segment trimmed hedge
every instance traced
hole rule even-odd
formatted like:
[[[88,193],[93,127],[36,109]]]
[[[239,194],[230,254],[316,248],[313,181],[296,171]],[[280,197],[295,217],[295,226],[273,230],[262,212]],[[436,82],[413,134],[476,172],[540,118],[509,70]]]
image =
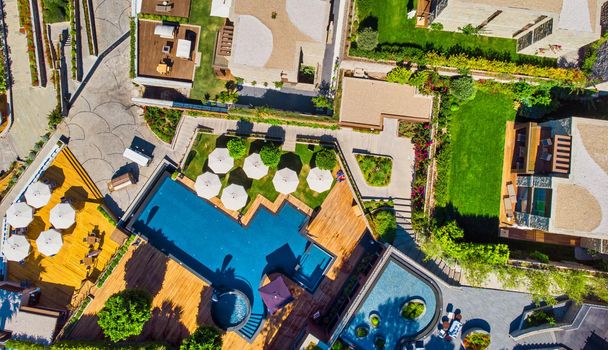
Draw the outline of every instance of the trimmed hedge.
[[[78,341],[70,340],[60,341],[50,346],[46,346],[27,341],[11,340],[6,341],[6,348],[13,350],[100,350],[104,349],[121,350],[168,350],[172,348],[167,344],[162,342],[123,343],[115,344],[102,341]]]

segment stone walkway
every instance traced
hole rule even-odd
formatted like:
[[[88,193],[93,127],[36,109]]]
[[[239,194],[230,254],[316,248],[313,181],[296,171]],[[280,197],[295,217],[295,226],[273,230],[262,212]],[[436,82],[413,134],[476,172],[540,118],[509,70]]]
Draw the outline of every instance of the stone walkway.
[[[19,32],[19,24],[17,4],[17,0],[5,0],[7,39],[11,61],[10,69],[13,79],[13,84],[12,88],[13,98],[14,122],[6,137],[0,139],[0,170],[5,169],[18,157],[25,158],[34,145],[47,130],[47,117],[50,111],[55,107],[56,97],[53,85],[49,82],[46,88],[32,86],[27,49],[27,42],[26,35]]]

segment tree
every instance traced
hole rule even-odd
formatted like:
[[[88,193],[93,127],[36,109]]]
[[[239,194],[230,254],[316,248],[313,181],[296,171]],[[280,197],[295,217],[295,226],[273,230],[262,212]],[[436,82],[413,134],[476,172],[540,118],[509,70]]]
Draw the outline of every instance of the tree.
[[[180,347],[180,350],[221,350],[222,346],[222,339],[220,334],[214,327],[206,326],[199,326],[188,338],[184,339]]]
[[[356,40],[357,44],[357,48],[361,49],[365,51],[373,51],[377,47],[378,43],[378,32],[368,26],[360,31],[359,32]]]
[[[399,66],[391,70],[387,75],[387,81],[402,84],[406,84],[409,82],[411,75],[412,77],[413,72],[409,69],[408,68]]]
[[[324,94],[320,94],[312,98],[312,101],[316,108],[326,108],[332,110],[333,110],[333,99]]]
[[[463,101],[470,100],[474,98],[476,93],[476,89],[475,84],[472,78],[467,76],[464,76],[453,79],[450,83],[450,94],[459,100]]]
[[[512,90],[515,95],[515,99],[525,106],[527,107],[540,106],[550,106],[552,102],[551,92],[556,83],[550,82],[544,82],[536,86],[533,86],[523,81],[512,84]]]
[[[272,168],[276,168],[280,161],[281,156],[281,152],[279,148],[275,144],[271,142],[266,142],[261,149],[260,154],[261,159],[264,164]]]
[[[244,139],[239,137],[237,138],[233,138],[228,141],[227,146],[230,156],[235,159],[240,159],[244,157],[246,155],[247,151],[247,145]]]
[[[333,170],[337,163],[335,151],[329,148],[324,148],[317,152],[315,156],[315,165],[321,169],[326,170]]]
[[[138,335],[142,332],[144,324],[151,318],[151,298],[146,292],[139,290],[125,290],[111,296],[106,302],[103,309],[98,314],[98,323],[104,333],[111,341],[116,342],[126,339],[131,336]]]

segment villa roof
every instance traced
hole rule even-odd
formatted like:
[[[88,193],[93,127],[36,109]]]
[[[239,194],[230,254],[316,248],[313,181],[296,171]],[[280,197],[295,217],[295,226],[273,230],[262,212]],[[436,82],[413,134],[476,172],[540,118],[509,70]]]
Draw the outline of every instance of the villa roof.
[[[322,58],[325,46],[325,39],[330,5],[328,0],[235,0],[233,12],[235,29],[231,64],[261,68],[277,69],[291,72],[297,71],[302,51],[305,55],[311,53]]]
[[[342,94],[340,112],[340,123],[349,126],[373,128],[382,128],[384,117],[389,117],[417,121],[430,121],[433,103],[433,97],[419,94],[414,86],[374,80],[344,77],[342,84]]]
[[[553,232],[596,237],[600,235],[604,238],[608,236],[608,137],[608,121],[580,118],[571,118],[571,127],[572,142],[570,172],[569,177],[553,177],[553,203],[549,231]]]

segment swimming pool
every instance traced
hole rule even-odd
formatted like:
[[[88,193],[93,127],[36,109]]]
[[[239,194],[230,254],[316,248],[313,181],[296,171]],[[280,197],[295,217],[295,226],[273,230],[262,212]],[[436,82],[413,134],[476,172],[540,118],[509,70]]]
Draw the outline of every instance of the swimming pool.
[[[265,314],[265,307],[257,290],[264,275],[273,272],[281,272],[300,284],[310,292],[314,292],[334,259],[330,254],[301,234],[300,230],[306,219],[306,215],[287,203],[275,214],[261,206],[248,226],[244,227],[210,203],[200,198],[184,186],[170,179],[165,173],[159,180],[127,226],[134,232],[144,235],[155,247],[178,260],[208,281],[216,288],[236,289],[244,293],[251,301],[251,317],[243,332],[246,337],[253,337]]]
[[[385,349],[395,349],[402,339],[410,341],[418,338],[420,334],[424,333],[432,328],[432,324],[438,317],[439,313],[438,292],[430,284],[404,265],[400,260],[392,259],[386,263],[383,270],[342,332],[341,337],[347,342],[352,344],[361,349],[375,349],[374,342],[377,337],[385,339]],[[418,319],[413,320],[402,317],[401,312],[402,307],[410,300],[421,299],[427,307],[425,311]],[[361,337],[357,336],[357,327],[362,327],[368,330],[368,335]],[[373,326],[369,315],[376,315],[380,318],[377,327]]]

